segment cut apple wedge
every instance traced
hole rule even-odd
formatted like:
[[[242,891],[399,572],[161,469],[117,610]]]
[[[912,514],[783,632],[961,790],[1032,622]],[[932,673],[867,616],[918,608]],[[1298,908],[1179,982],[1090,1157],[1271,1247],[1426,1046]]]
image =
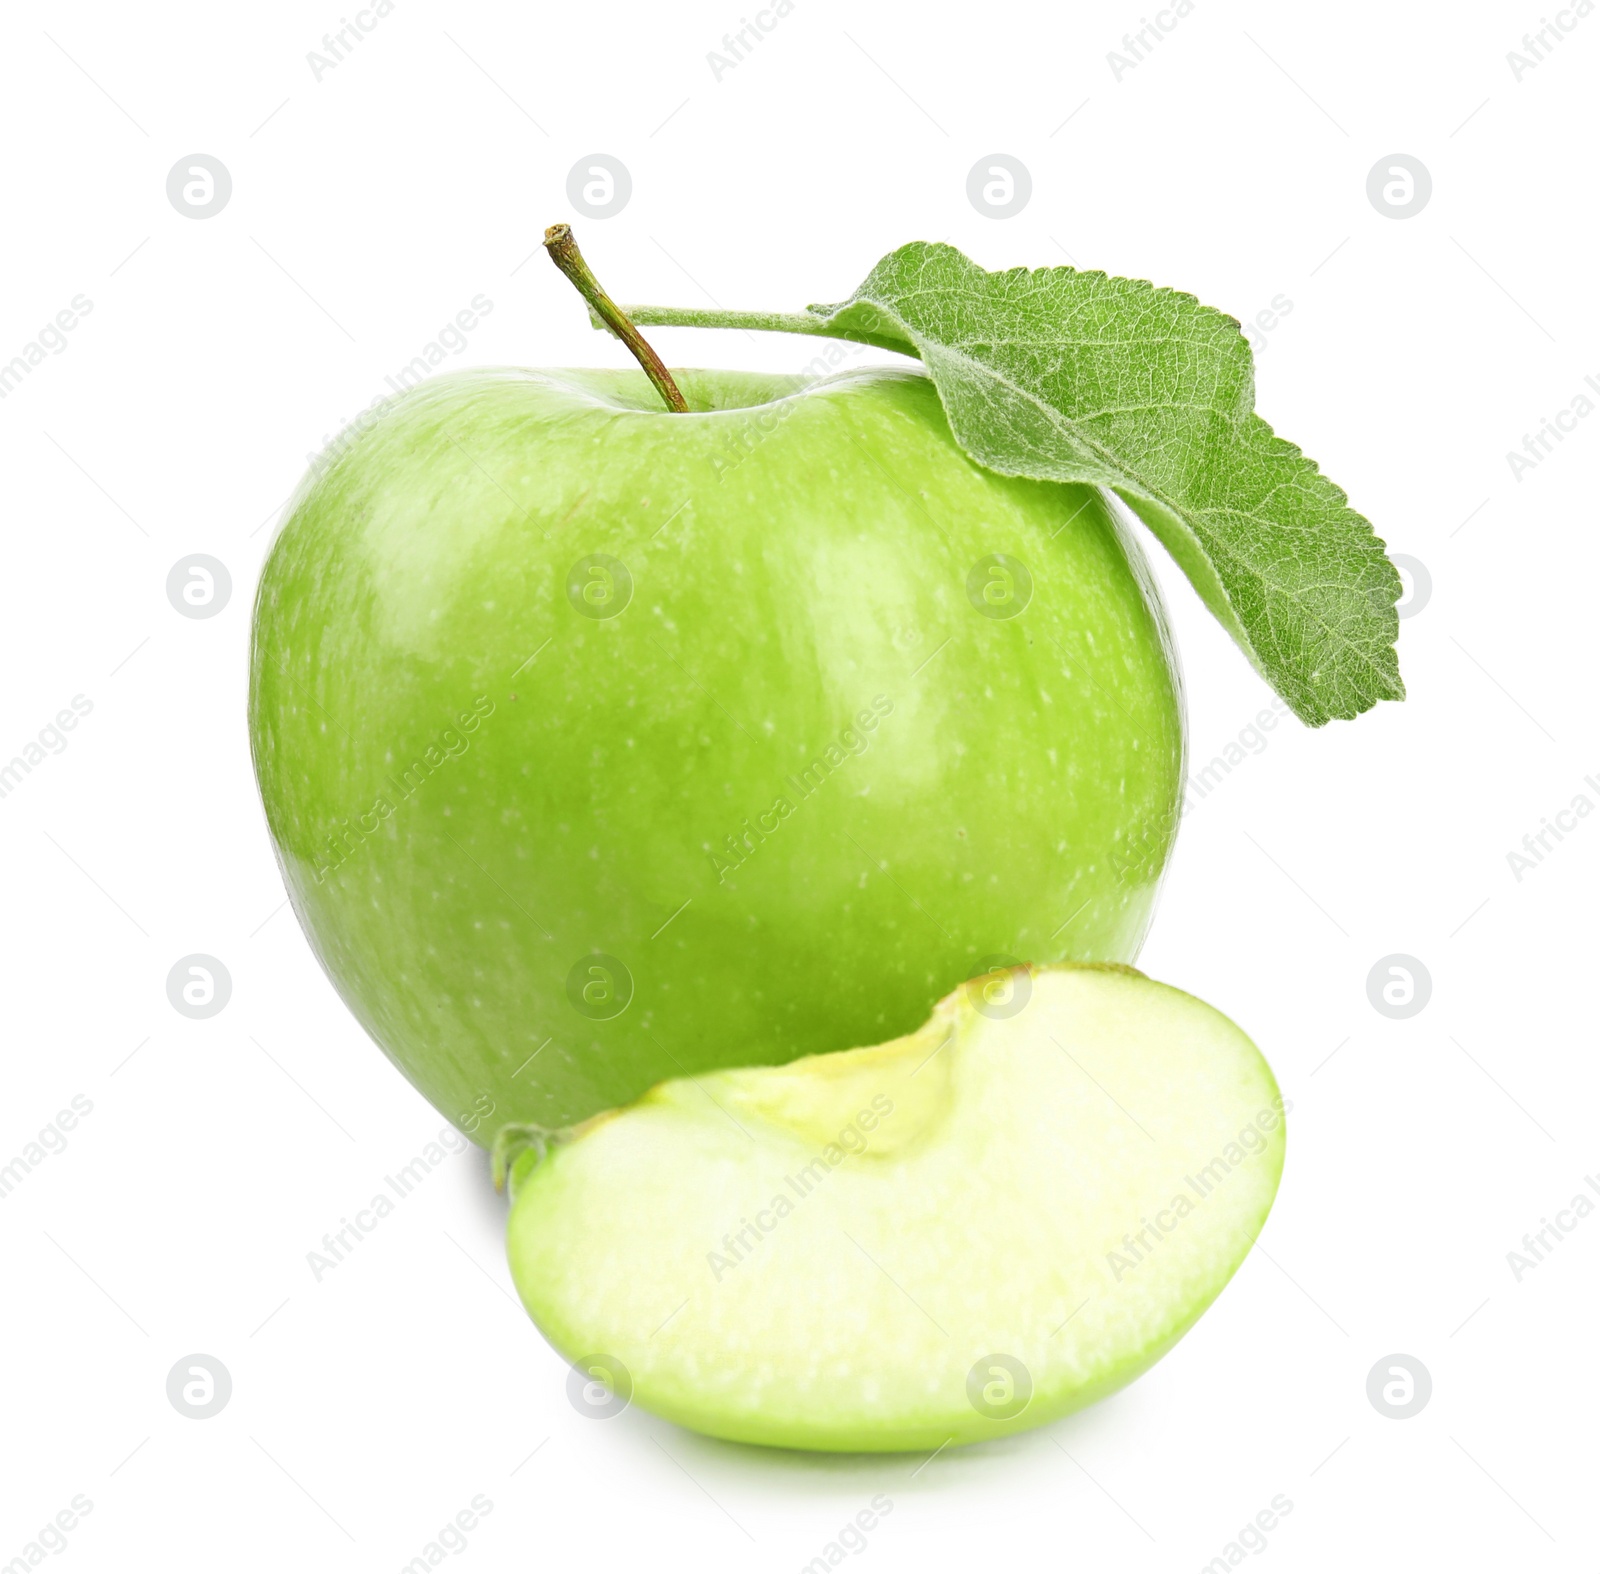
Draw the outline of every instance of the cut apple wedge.
[[[515,1163],[508,1246],[514,1280],[533,1320],[573,1366],[663,1417],[720,1438],[792,1448],[889,1452],[982,1440],[1050,1421],[1122,1386],[1151,1365],[1196,1321],[1238,1268],[1268,1214],[1282,1169],[1285,1105],[1265,1060],[1238,1027],[1203,1002],[1121,966],[1063,966],[987,974],[943,1000],[920,1032],[877,1046],[663,1083],[629,1106],[598,1116]]]

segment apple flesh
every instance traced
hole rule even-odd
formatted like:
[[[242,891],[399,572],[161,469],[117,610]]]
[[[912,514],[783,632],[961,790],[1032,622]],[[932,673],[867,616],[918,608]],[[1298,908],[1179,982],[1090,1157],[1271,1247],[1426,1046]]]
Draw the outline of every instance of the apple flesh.
[[[1217,1296],[1249,1250],[1270,1209],[1283,1163],[1283,1103],[1265,1060],[1238,1027],[1206,1004],[1125,968],[1018,969],[951,994],[918,1033],[875,1047],[663,1083],[629,1108],[604,1114],[514,1167],[508,1253],[525,1307],[561,1354],[657,1414],[724,1439],[808,1449],[897,1451],[976,1441],[1050,1421],[1128,1383],[1169,1349]]]
[[[558,1129],[636,1098],[664,1078],[742,1063],[777,1063],[910,1031],[944,991],[1001,961],[1132,960],[1143,937],[1177,820],[1184,736],[1175,668],[1158,597],[1142,559],[1095,490],[1002,477],[967,460],[954,442],[933,386],[919,371],[882,368],[823,379],[682,372],[691,414],[667,413],[640,372],[483,372],[425,383],[336,445],[302,489],[262,571],[253,629],[249,735],[268,823],[297,915],[335,986],[370,1034],[442,1113],[483,1142],[508,1121]]]

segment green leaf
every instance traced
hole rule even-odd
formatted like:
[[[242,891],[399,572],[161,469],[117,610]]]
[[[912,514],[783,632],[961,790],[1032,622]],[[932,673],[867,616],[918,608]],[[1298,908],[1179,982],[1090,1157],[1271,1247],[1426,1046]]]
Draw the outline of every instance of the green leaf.
[[[635,322],[770,328],[856,340],[918,356],[935,383],[956,439],[974,460],[1002,474],[1097,484],[1114,490],[1165,545],[1210,608],[1277,692],[1310,726],[1358,715],[1380,700],[1404,698],[1395,651],[1401,582],[1370,525],[1312,462],[1253,413],[1254,383],[1250,349],[1235,320],[1180,292],[1067,267],[989,273],[946,244],[910,243],[883,258],[849,300],[791,315],[625,308]]]

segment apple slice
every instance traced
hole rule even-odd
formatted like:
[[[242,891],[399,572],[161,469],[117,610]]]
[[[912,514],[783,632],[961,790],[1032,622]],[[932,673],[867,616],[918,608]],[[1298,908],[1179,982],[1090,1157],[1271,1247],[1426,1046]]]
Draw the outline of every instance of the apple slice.
[[[1284,1103],[1265,1060],[1239,1028],[1205,1003],[1123,966],[1068,966],[998,972],[957,989],[918,1033],[877,1046],[663,1083],[629,1106],[596,1117],[514,1164],[508,1252],[518,1291],[537,1324],[568,1361],[661,1416],[717,1437],[786,1447],[843,1450],[925,1449],[988,1438],[1049,1421],[1117,1389],[1151,1365],[1198,1319],[1242,1261],[1270,1209],[1282,1167]]]

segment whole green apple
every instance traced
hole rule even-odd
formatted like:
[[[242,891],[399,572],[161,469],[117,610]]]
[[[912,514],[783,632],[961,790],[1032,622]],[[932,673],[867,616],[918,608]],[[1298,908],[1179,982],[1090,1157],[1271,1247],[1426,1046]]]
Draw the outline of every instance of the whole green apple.
[[[1184,748],[1178,683],[1160,602],[1143,560],[1093,488],[1002,477],[961,453],[931,383],[919,370],[877,369],[814,379],[719,372],[677,373],[689,412],[667,412],[641,372],[493,372],[435,380],[398,399],[333,447],[306,482],[266,561],[254,613],[250,709],[251,743],[269,826],[297,914],[332,981],[374,1039],[446,1116],[485,1142],[510,1121],[556,1130],[634,1099],[665,1078],[824,1053],[906,1034],[959,982],[1016,961],[1130,961],[1139,951],[1177,820]]]

